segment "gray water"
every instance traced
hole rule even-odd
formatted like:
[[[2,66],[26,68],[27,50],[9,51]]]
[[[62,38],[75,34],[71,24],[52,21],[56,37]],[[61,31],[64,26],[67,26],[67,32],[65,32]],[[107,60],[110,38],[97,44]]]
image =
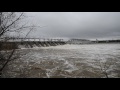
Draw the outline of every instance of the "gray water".
[[[120,77],[120,44],[90,44],[86,45],[63,45],[59,46],[43,47],[36,47],[32,49],[24,49],[18,50],[20,57],[20,58],[14,61],[10,62],[6,68],[5,68],[3,77],[7,77],[14,78],[18,77],[21,78],[107,78],[105,77],[115,78]]]

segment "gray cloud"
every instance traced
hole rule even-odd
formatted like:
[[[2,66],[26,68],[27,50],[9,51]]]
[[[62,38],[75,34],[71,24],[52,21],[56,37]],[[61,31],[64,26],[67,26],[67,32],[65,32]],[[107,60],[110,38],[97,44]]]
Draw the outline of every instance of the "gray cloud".
[[[26,14],[29,16],[33,16],[28,19],[30,23],[31,22],[37,24],[35,25],[47,26],[43,28],[39,28],[32,33],[31,34],[30,36],[35,37],[52,37],[71,38],[75,37],[78,38],[90,38],[88,39],[97,38],[112,38],[117,37],[117,39],[120,35],[120,12],[27,12]]]

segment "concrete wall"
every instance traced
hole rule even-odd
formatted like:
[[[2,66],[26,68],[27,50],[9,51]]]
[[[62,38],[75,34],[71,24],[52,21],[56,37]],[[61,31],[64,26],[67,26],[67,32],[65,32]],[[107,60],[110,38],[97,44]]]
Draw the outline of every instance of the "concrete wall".
[[[63,41],[25,41],[21,42],[0,42],[0,49],[6,50],[5,49],[9,50],[14,49],[27,48],[40,47],[47,47],[52,46],[63,45],[67,43]]]

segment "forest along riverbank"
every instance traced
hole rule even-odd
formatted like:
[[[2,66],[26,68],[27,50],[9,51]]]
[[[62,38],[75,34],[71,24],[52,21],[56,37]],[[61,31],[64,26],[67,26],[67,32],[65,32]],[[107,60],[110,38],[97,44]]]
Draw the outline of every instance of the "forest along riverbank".
[[[10,62],[5,69],[3,73],[4,73],[2,77],[7,77],[14,78],[12,77],[27,78],[67,78],[69,77],[74,78],[78,77],[79,78],[95,78],[99,77],[106,78],[107,76],[110,77],[117,78],[115,77],[120,77],[120,44],[97,44],[75,45],[71,45],[65,44],[67,45],[45,47],[42,47],[30,49],[21,49],[15,52],[20,54],[20,58],[16,60]]]

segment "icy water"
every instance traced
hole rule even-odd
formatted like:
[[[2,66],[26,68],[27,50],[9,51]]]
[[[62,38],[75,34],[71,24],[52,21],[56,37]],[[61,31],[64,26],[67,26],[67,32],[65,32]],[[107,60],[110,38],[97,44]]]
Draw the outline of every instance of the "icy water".
[[[6,68],[5,68],[3,77],[7,77],[14,78],[18,77],[19,78],[105,78],[107,77],[112,78],[116,78],[120,77],[120,44],[89,44],[87,45],[63,45],[59,46],[43,47],[36,48],[38,47],[36,47],[32,49],[23,49],[18,51],[22,54],[20,54],[20,58],[17,60],[10,62]]]

